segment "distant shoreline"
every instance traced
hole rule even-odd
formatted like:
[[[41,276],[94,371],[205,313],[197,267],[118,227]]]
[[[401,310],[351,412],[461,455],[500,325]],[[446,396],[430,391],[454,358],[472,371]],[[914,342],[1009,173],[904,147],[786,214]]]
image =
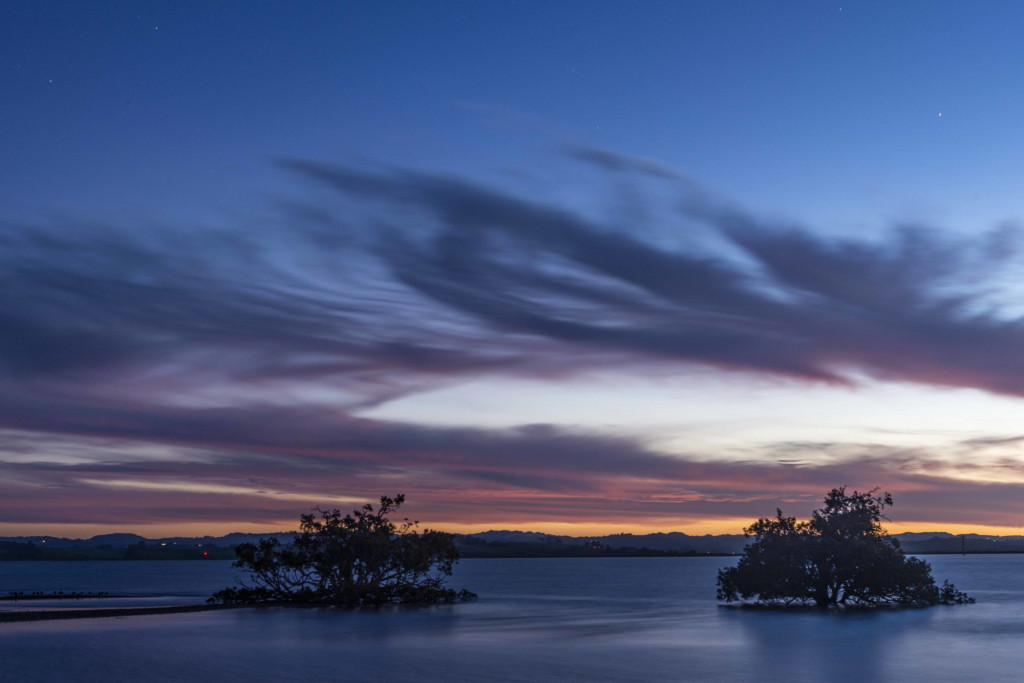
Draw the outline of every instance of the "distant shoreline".
[[[741,554],[750,539],[741,535],[693,536],[678,532],[646,534],[616,534],[598,537],[557,536],[532,532],[495,531],[455,536],[455,545],[463,559],[489,558],[570,557],[727,557]],[[234,533],[219,537],[146,539],[132,534],[111,534],[76,540],[53,537],[0,537],[0,561],[35,561],[210,560],[237,560],[235,549],[242,544],[256,542],[267,535]],[[955,535],[944,532],[896,534],[892,536],[905,553],[913,555],[1002,554],[1024,554],[1024,536],[987,537],[970,534]],[[294,531],[268,535],[286,545],[294,539]]]
[[[459,560],[518,559],[586,559],[617,558],[621,559],[638,558],[690,558],[713,557],[741,557],[741,552],[725,552],[693,553],[662,551],[651,551],[628,549],[624,553],[614,549],[606,552],[589,554],[583,553],[567,553],[557,552],[547,553],[513,550],[506,553],[484,555],[468,553],[462,555]],[[0,557],[0,562],[124,562],[128,561],[160,563],[178,561],[201,562],[205,561],[228,562],[230,558],[155,558],[108,557],[104,558],[82,557],[58,557],[6,558]],[[986,555],[1017,555],[1024,554],[1024,550],[969,550],[965,553],[958,551],[925,551],[905,550],[906,554],[915,556]],[[99,597],[92,595],[70,596],[65,594],[64,599]],[[55,597],[48,595],[41,596],[24,596],[37,599]],[[11,600],[8,596],[0,595],[0,601]]]
[[[639,535],[619,534],[600,537],[561,537],[509,531],[492,531],[473,535],[457,536],[456,544],[463,558],[515,556],[609,556],[621,555],[650,556],[730,556],[742,553],[750,538],[742,535],[694,536],[676,532]],[[954,535],[943,532],[895,534],[890,537],[909,555],[942,554],[1011,554],[1024,553],[1024,536],[986,537],[968,534]]]

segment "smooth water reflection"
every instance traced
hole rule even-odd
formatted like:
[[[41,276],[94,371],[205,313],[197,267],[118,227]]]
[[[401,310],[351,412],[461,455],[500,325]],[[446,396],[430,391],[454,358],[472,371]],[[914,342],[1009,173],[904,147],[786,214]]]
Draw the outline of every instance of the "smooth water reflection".
[[[465,560],[452,583],[478,592],[482,599],[471,604],[425,608],[358,611],[291,609],[247,609],[210,613],[0,625],[0,680],[170,680],[515,681],[551,680],[602,681],[903,681],[1020,680],[1024,659],[1020,651],[1024,629],[1024,556],[939,556],[928,558],[940,580],[948,577],[979,600],[979,604],[928,609],[847,613],[749,611],[718,607],[714,599],[714,574],[729,558],[688,558]],[[160,588],[158,576],[182,590],[191,570],[203,594],[222,586],[229,567],[193,562],[160,569],[154,561],[150,593]],[[115,581],[120,563],[59,563],[87,582]],[[13,575],[32,563],[0,565],[0,590],[7,590]],[[58,567],[47,580],[73,580]],[[104,564],[105,579],[89,574]],[[146,567],[124,568],[120,571],[147,572]]]

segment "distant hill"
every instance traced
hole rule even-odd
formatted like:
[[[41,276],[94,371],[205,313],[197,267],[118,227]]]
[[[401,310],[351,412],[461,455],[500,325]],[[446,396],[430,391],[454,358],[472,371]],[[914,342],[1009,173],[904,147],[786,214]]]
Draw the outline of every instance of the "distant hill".
[[[223,536],[149,538],[127,533],[116,533],[100,535],[85,539],[72,539],[49,536],[34,536],[0,537],[0,542],[30,543],[49,548],[84,548],[110,546],[117,548],[144,543],[148,545],[163,546],[177,545],[188,546],[196,546],[213,545],[223,547],[230,547],[248,542],[255,542],[261,538],[276,537],[283,542],[288,542],[294,537],[294,532],[277,532],[261,534],[240,533],[236,532]]]
[[[513,530],[493,530],[474,534],[457,535],[456,543],[463,557],[534,557],[731,555],[740,553],[748,539],[741,535],[694,535],[678,532],[577,537]],[[290,542],[295,532],[282,531],[267,534],[233,533],[224,536],[178,537],[151,539],[128,533],[105,534],[86,539],[71,539],[47,536],[0,537],[0,559],[147,559],[232,558],[234,546],[267,537],[275,537],[284,544]],[[974,534],[956,535],[944,532],[895,534],[904,550],[911,554],[956,553],[1024,553],[1024,536],[983,536]]]
[[[147,540],[143,537],[135,534],[123,533],[114,533],[95,536],[88,540],[88,544],[97,546],[106,545],[110,545],[114,547],[134,545]]]
[[[955,535],[943,532],[929,532],[925,533],[909,533],[897,535],[903,549],[909,554],[948,553],[959,553],[963,551],[970,553],[1015,553],[1024,552],[1024,536],[984,536],[975,534]]]
[[[524,556],[550,555],[555,556],[564,555],[558,546],[597,546],[608,549],[638,549],[683,555],[722,555],[739,554],[749,540],[742,535],[690,535],[680,532],[645,534],[618,534],[603,536],[579,537],[553,535],[533,532],[497,530],[457,537],[457,544],[464,557],[495,556],[514,556],[517,550]],[[1024,552],[1024,536],[983,536],[974,534],[956,535],[944,532],[894,534],[905,551],[911,554],[966,553],[1013,553]],[[496,546],[508,546],[499,552]]]

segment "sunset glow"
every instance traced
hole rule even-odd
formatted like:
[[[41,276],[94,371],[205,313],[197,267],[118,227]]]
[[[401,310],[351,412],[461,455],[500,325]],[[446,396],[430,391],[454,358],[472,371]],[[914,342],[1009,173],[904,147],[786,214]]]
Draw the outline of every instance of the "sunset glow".
[[[452,531],[514,529],[576,535],[661,532],[734,533],[777,508],[803,518],[834,485],[893,493],[890,530],[1024,535],[1024,250],[1019,77],[999,77],[1023,48],[999,11],[947,8],[923,30],[917,8],[847,7],[842,13],[815,3],[665,3],[631,15],[617,3],[491,6],[485,22],[471,3],[446,13],[431,3],[278,4],[256,14],[235,3],[204,4],[200,22],[186,4],[153,5],[143,14],[116,3],[4,7],[0,163],[0,535],[85,535],[121,531],[157,536],[286,530],[315,505],[347,509],[401,492],[421,525]],[[943,32],[965,25],[988,39],[943,40]]]

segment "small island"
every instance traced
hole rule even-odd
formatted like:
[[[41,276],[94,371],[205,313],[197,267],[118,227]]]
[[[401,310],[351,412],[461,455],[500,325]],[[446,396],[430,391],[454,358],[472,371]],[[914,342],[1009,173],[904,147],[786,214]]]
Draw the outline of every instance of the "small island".
[[[806,606],[828,607],[847,606],[923,606],[971,603],[975,601],[947,581],[940,587],[936,585],[928,562],[906,555],[896,540],[881,527],[882,511],[893,503],[889,493],[877,494],[878,488],[868,492],[847,494],[844,486],[830,491],[824,499],[824,507],[814,511],[809,521],[799,522],[777,510],[776,518],[761,518],[743,531],[755,540],[746,546],[737,565],[718,571],[717,598],[727,603],[741,601],[748,604],[766,607]]]
[[[418,523],[407,519],[398,525],[387,518],[404,503],[404,496],[400,494],[393,498],[382,496],[376,511],[370,503],[344,516],[340,511],[315,509],[318,514],[305,514],[300,516],[300,530],[291,544],[283,544],[276,538],[263,538],[257,544],[247,543],[235,547],[237,559],[232,566],[248,571],[252,585],[226,588],[216,593],[207,601],[212,604],[241,605],[276,603],[351,607],[392,604],[424,604],[473,600],[477,596],[466,590],[455,591],[444,585],[459,557],[452,534],[432,530],[416,531]]]

